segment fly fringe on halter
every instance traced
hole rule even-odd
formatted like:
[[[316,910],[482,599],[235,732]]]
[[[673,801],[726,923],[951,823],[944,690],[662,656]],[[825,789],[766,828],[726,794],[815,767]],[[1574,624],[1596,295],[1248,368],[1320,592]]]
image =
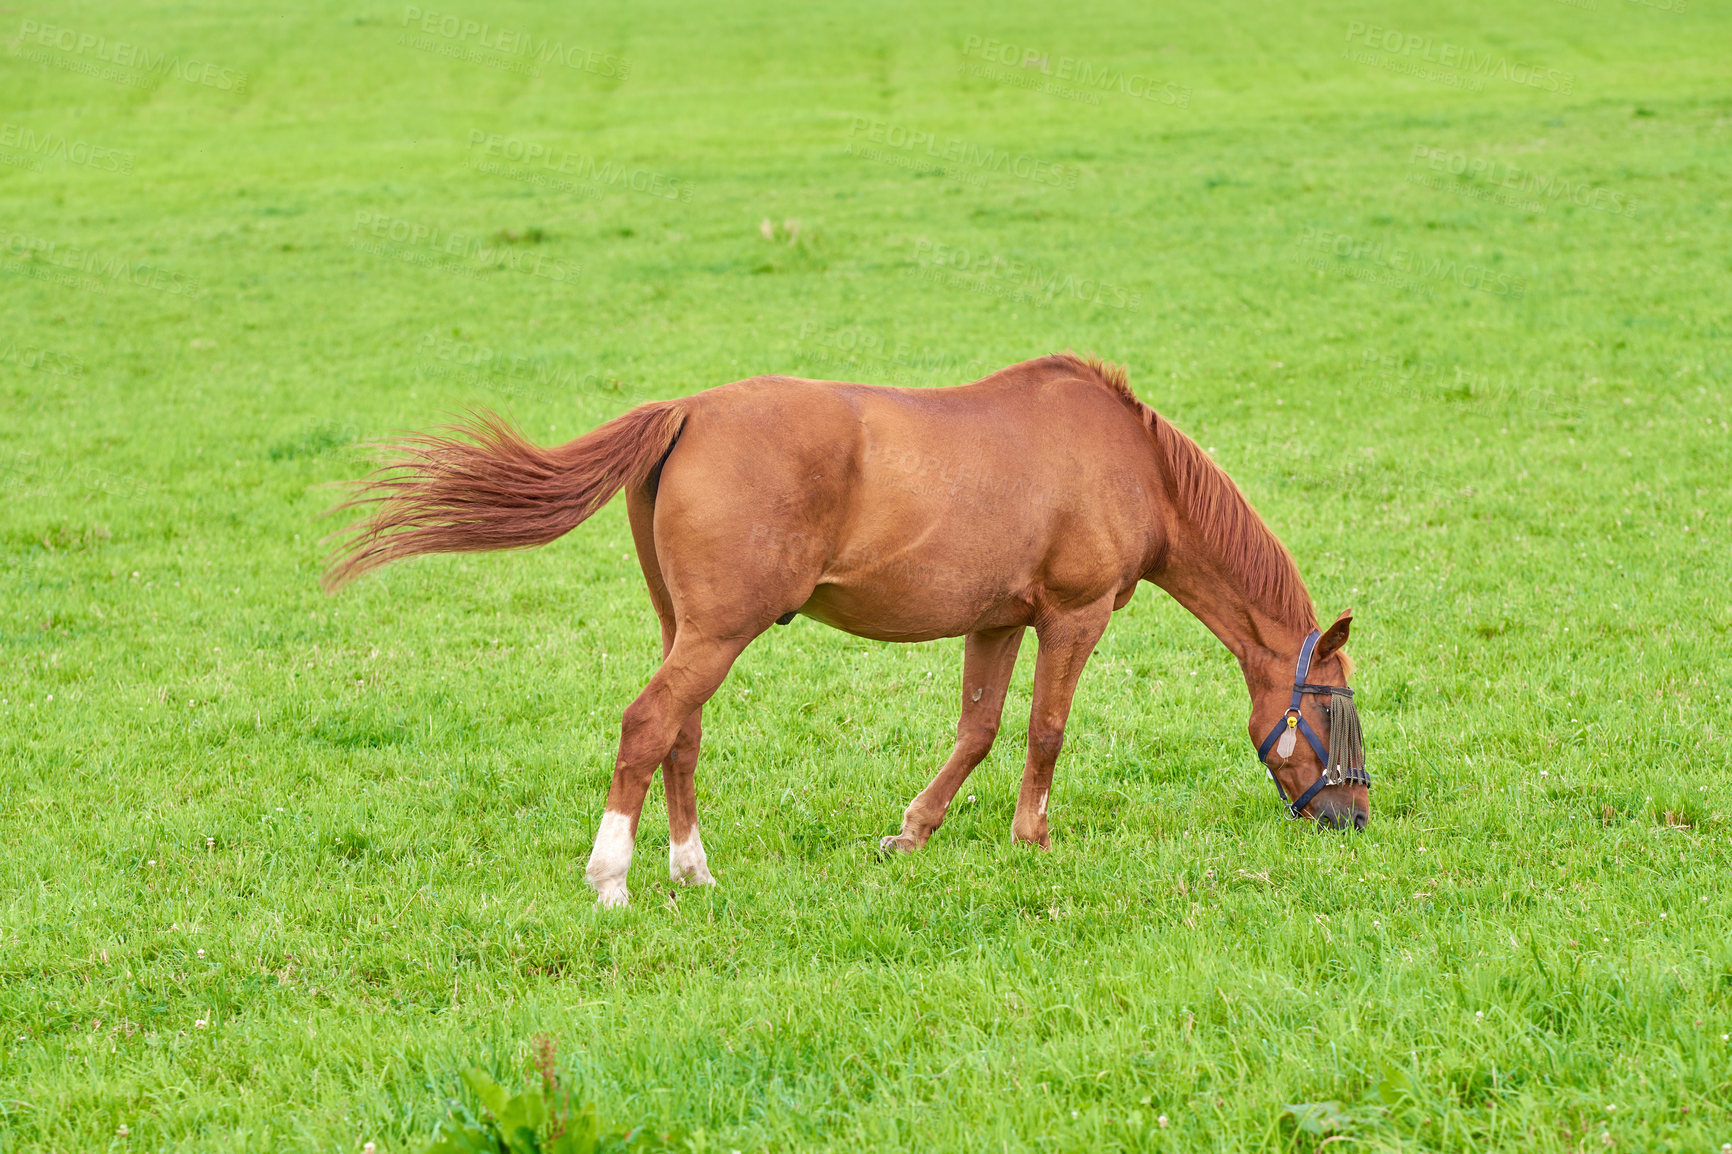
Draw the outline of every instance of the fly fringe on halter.
[[[1329,764],[1326,768],[1326,775],[1336,780],[1338,772],[1357,771],[1357,776],[1363,776],[1365,761],[1360,720],[1352,698],[1344,694],[1332,696],[1328,705],[1329,727],[1328,744]]]
[[[322,584],[332,593],[354,578],[393,561],[425,553],[486,551],[542,545],[568,532],[605,505],[624,486],[642,484],[670,450],[685,420],[685,407],[678,401],[644,404],[566,444],[546,450],[534,445],[497,414],[478,413],[439,434],[418,435],[385,448],[392,458],[356,487],[355,495],[331,511],[373,505],[373,513],[351,528],[334,556]]]

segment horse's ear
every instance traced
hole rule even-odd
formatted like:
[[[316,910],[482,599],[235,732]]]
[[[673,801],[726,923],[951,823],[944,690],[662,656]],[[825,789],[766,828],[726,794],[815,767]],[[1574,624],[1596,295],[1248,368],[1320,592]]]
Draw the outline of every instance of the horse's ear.
[[[1347,609],[1336,620],[1321,636],[1314,653],[1313,661],[1322,661],[1338,652],[1348,640],[1352,621],[1352,609]]]

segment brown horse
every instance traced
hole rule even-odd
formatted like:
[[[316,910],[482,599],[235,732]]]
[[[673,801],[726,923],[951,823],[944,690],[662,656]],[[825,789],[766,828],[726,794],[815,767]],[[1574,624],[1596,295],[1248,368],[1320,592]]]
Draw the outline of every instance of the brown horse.
[[[698,830],[694,782],[703,707],[753,638],[800,613],[856,635],[895,642],[966,636],[960,718],[953,751],[883,847],[913,852],[938,828],[955,793],[993,744],[1023,632],[1032,625],[1039,640],[1025,765],[1012,839],[1048,847],[1048,795],[1078,677],[1110,620],[1144,579],[1164,589],[1201,620],[1238,658],[1250,693],[1252,741],[1269,733],[1269,772],[1296,812],[1336,827],[1364,827],[1370,805],[1362,777],[1331,785],[1306,715],[1321,725],[1326,707],[1301,700],[1294,682],[1310,680],[1313,697],[1347,683],[1346,612],[1316,639],[1307,677],[1299,655],[1317,629],[1313,606],[1292,558],[1228,478],[1195,443],[1135,398],[1119,368],[1062,354],[1017,364],[969,385],[932,389],[892,388],[767,375],[736,382],[683,399],[645,404],[558,448],[536,448],[495,417],[480,417],[446,435],[414,437],[347,505],[377,502],[325,579],[328,591],[377,566],[415,554],[538,546],[574,528],[623,488],[636,550],[662,630],[663,663],[624,715],[611,787],[586,872],[602,906],[624,904],[637,823],[657,765],[664,771],[674,880],[713,885]],[[1304,745],[1281,729],[1283,719],[1308,734]]]

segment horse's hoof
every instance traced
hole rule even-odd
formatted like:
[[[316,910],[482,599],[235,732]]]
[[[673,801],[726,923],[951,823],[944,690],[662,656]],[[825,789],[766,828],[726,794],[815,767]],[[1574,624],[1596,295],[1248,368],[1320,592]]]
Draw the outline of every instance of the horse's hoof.
[[[707,870],[700,870],[695,872],[679,875],[675,875],[673,879],[680,884],[688,886],[716,886],[717,882]]]
[[[629,895],[626,887],[622,884],[597,888],[596,908],[623,908],[629,904]]]
[[[903,834],[883,837],[880,842],[880,853],[889,856],[901,853],[911,853],[920,848]]]

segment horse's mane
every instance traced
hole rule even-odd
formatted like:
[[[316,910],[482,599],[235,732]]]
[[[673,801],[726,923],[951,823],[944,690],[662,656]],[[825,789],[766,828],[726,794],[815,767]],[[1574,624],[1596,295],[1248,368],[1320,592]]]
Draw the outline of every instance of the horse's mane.
[[[1083,379],[1095,381],[1111,390],[1143,423],[1155,445],[1177,509],[1223,566],[1265,610],[1288,623],[1308,629],[1316,627],[1315,610],[1292,555],[1261,519],[1229,476],[1191,439],[1134,396],[1124,368],[1093,357],[1084,358],[1067,353],[1049,359]]]

